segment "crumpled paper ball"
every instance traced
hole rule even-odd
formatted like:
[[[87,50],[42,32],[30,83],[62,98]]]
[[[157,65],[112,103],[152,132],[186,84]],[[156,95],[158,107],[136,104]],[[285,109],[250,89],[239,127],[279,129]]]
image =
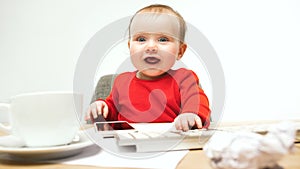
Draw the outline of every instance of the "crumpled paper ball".
[[[271,169],[277,167],[277,162],[286,154],[293,152],[294,148],[294,142],[296,134],[296,126],[293,122],[285,121],[272,126],[271,126],[266,135],[263,135],[252,132],[240,132],[220,131],[216,131],[210,139],[205,145],[203,149],[206,155],[210,160],[212,167],[216,169],[260,169],[267,168]]]

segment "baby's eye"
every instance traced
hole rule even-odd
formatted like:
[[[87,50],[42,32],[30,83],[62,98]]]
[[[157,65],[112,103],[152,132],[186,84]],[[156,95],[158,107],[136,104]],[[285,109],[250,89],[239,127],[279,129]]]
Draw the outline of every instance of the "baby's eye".
[[[160,42],[165,42],[169,41],[169,39],[165,37],[162,37],[157,40]]]
[[[146,38],[142,37],[138,37],[136,40],[140,42],[142,42],[146,41]]]

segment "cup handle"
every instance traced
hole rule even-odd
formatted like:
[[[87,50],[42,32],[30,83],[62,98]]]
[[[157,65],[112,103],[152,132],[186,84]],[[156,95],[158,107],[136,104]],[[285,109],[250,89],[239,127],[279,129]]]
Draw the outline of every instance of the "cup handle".
[[[4,103],[0,103],[0,113],[5,112],[9,112],[10,110],[10,104]],[[7,125],[9,126],[2,124],[0,121],[0,131],[8,133],[11,133],[11,125]]]

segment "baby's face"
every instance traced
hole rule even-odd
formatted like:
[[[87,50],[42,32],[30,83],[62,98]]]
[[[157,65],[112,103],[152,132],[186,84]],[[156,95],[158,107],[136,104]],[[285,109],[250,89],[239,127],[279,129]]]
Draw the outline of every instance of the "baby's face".
[[[174,64],[176,60],[181,58],[185,50],[185,44],[181,44],[179,40],[179,22],[176,16],[166,14],[148,13],[143,13],[134,17],[130,28],[131,30],[131,35],[129,43],[130,53],[132,62],[137,69],[142,73],[147,76],[151,77],[155,77],[161,75],[170,69]]]

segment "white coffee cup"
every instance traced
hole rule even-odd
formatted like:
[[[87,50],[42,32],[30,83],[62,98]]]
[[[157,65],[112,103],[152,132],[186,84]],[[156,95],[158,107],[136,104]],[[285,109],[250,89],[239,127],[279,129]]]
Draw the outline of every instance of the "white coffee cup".
[[[6,108],[9,112],[10,119],[9,126],[0,123],[0,130],[9,132],[12,135],[18,138],[24,142],[26,146],[31,147],[53,146],[67,144],[73,140],[80,127],[79,118],[82,111],[83,95],[75,92],[64,92],[41,92],[22,94],[12,97],[9,103],[4,103],[0,104],[0,110]]]
[[[8,103],[0,103],[0,119],[0,123],[8,123],[9,121],[9,113],[6,107],[7,106],[1,106],[1,105],[5,105]]]

